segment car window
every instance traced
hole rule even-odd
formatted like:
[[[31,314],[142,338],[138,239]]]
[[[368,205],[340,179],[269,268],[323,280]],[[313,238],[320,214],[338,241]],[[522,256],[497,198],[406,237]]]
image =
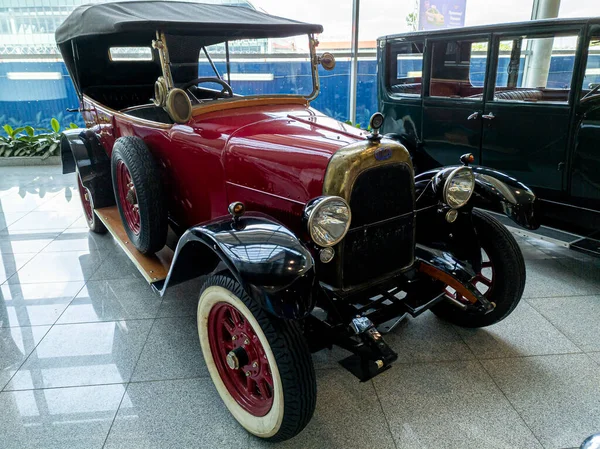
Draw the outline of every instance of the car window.
[[[389,66],[388,75],[388,86],[393,95],[410,96],[420,96],[422,84],[423,52],[424,42],[403,42],[391,44],[388,62]]]
[[[600,36],[591,38],[588,50],[588,54],[582,88],[582,97],[589,93],[593,89],[600,84]],[[599,88],[594,94],[600,95]]]
[[[115,62],[126,61],[153,61],[153,56],[152,51],[150,47],[110,47],[109,52],[110,60]]]
[[[499,41],[499,53],[493,101],[557,103],[567,103],[569,98],[578,37],[574,35],[557,35],[553,36],[535,37],[520,36]]]
[[[482,99],[487,61],[488,40],[449,40],[445,41],[434,42],[432,46],[432,58],[430,92],[430,96],[435,97],[460,98],[471,100]]]

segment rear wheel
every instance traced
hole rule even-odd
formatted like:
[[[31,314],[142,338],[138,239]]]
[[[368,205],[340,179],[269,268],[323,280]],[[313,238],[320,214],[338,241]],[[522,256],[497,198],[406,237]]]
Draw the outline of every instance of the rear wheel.
[[[141,252],[145,254],[155,253],[164,247],[167,235],[167,215],[159,168],[146,146],[141,139],[134,137],[123,137],[117,140],[113,148],[111,159],[113,187],[117,204],[125,230],[131,243]]]
[[[246,430],[259,437],[273,441],[283,441],[296,435],[305,427],[312,417],[316,402],[316,381],[311,355],[297,322],[284,321],[268,316],[246,293],[239,283],[227,276],[209,276],[202,289],[198,306],[198,331],[203,354],[212,379],[220,396],[231,413]]]
[[[448,302],[441,302],[431,309],[434,314],[441,318],[459,326],[473,328],[482,327],[497,323],[507,317],[519,303],[525,286],[526,276],[525,262],[518,244],[511,233],[497,220],[488,214],[474,209],[473,214],[473,221],[482,250],[482,264],[480,272],[473,278],[472,283],[486,299],[497,305],[493,311],[485,315],[465,312]],[[457,292],[447,288],[445,294],[465,304],[469,302]]]
[[[79,171],[77,171],[76,174],[78,186],[78,190],[82,206],[84,212],[84,216],[91,231],[102,234],[107,232],[107,229],[94,212],[94,200],[92,192],[83,185]]]

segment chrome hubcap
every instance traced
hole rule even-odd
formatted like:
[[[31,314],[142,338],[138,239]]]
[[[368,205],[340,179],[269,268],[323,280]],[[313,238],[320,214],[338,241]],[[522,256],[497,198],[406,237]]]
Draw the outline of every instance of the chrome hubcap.
[[[235,370],[239,369],[239,360],[235,354],[232,351],[227,354],[226,359],[227,364],[230,369]]]

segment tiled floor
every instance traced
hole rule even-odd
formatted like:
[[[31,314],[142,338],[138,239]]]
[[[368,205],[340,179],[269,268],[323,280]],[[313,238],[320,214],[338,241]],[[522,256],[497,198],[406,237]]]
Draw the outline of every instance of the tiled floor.
[[[176,287],[164,300],[155,295],[109,236],[89,234],[82,218],[73,176],[62,176],[58,167],[46,168],[0,168],[0,448],[150,448],[273,447],[247,435],[228,414],[211,383],[199,349],[194,316],[199,280]],[[312,422],[300,436],[280,446],[304,448],[576,448],[587,436],[600,430],[600,261],[541,242],[519,239],[527,260],[528,278],[524,300],[506,321],[482,330],[459,329],[438,320],[431,314],[405,321],[387,338],[401,356],[393,368],[368,383],[360,383],[335,362],[345,356],[341,350],[315,354],[319,393],[317,409]]]

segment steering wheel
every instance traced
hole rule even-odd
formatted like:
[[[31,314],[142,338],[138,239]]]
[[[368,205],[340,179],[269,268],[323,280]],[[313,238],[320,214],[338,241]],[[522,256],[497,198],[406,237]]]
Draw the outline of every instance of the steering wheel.
[[[590,97],[597,92],[600,88],[600,83],[595,86],[586,94],[582,97],[581,101],[586,99]]]
[[[208,83],[208,82],[220,84],[223,88],[221,91],[219,96],[227,98],[232,98],[234,95],[232,89],[230,85],[224,81],[218,78],[212,77],[201,77],[193,80],[184,84],[180,89],[186,90],[190,88],[191,86],[196,85],[200,83]]]

